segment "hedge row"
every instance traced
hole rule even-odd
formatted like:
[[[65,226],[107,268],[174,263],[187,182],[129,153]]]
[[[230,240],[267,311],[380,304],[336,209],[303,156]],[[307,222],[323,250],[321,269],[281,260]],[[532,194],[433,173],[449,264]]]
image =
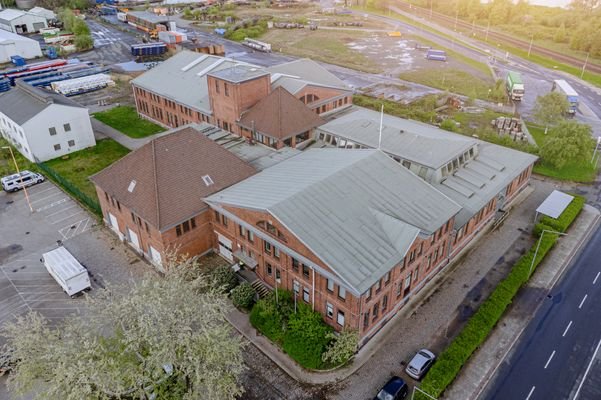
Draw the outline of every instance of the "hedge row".
[[[536,258],[532,264],[538,242],[523,256],[516,263],[509,274],[495,289],[488,299],[484,302],[459,334],[441,355],[428,374],[423,380],[421,388],[434,397],[439,397],[455,378],[474,351],[482,344],[502,316],[505,310],[519,290],[529,279],[531,266],[533,272],[557,241],[558,235],[549,233],[542,237]],[[544,229],[551,228],[564,232],[580,212],[584,204],[584,199],[578,195],[558,219],[545,220],[539,228]],[[428,400],[424,394],[418,394],[415,399]]]

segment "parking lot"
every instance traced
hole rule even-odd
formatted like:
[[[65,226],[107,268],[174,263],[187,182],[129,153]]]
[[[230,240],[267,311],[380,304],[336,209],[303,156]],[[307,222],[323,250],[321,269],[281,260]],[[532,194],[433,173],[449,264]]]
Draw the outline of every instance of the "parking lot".
[[[150,271],[149,267],[98,224],[97,219],[89,213],[52,183],[47,181],[41,184],[30,187],[28,191],[33,212],[29,210],[23,190],[16,193],[0,192],[0,324],[30,310],[36,311],[50,319],[61,319],[73,312],[79,312],[83,304],[83,297],[72,299],[63,293],[62,289],[47,272],[40,260],[42,254],[55,248],[61,243],[89,270],[93,290],[104,286],[109,282],[119,282],[139,276],[145,271]]]

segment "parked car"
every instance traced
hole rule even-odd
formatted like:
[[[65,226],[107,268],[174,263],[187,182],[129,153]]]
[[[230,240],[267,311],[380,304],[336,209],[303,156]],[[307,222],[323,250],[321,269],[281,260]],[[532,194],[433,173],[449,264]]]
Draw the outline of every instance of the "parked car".
[[[413,378],[419,380],[423,377],[435,361],[436,357],[432,352],[426,349],[419,350],[417,353],[409,363],[405,370],[408,375]]]
[[[378,393],[374,400],[401,400],[406,398],[408,394],[409,390],[408,386],[405,381],[401,377],[393,376],[383,387]]]
[[[0,181],[3,189],[8,192],[13,192],[17,191],[22,188],[31,186],[35,184],[44,182],[45,178],[40,174],[36,173],[26,170],[20,172],[20,174],[15,174],[3,177]]]

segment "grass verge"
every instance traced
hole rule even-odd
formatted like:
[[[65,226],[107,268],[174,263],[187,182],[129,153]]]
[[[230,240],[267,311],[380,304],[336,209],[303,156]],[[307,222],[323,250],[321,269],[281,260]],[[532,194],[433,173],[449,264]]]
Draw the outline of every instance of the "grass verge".
[[[111,139],[104,139],[97,142],[96,146],[85,149],[72,153],[66,157],[54,159],[42,164],[51,169],[73,185],[83,193],[93,199],[96,199],[96,192],[93,184],[89,181],[89,177],[110,165],[127,154],[129,150]]]
[[[523,256],[516,263],[508,275],[495,289],[470,319],[462,330],[442,353],[432,368],[422,382],[421,389],[435,397],[440,397],[445,390],[454,380],[463,366],[479,346],[484,342],[503,315],[506,309],[520,289],[529,279],[532,273],[556,243],[558,235],[550,233],[539,238],[540,245],[534,259],[537,243]],[[559,227],[567,229],[580,212],[584,204],[584,198],[575,195],[575,198],[556,221]],[[418,393],[415,398],[419,400],[428,400],[428,396]],[[542,231],[540,226],[538,232]]]
[[[493,88],[490,84],[468,72],[456,69],[447,69],[443,70],[433,69],[423,69],[419,70],[401,73],[398,78],[413,82],[459,94],[474,98],[487,100],[492,92]]]
[[[542,175],[559,180],[587,183],[594,182],[598,172],[598,167],[587,159],[588,160],[578,160],[570,162],[560,169],[557,168],[541,160],[534,166],[533,172]],[[544,134],[544,128],[528,122],[527,126],[530,133],[539,147],[543,146],[548,136]]]
[[[139,117],[135,107],[129,106],[119,106],[105,111],[94,113],[93,115],[97,120],[106,124],[132,138],[142,138],[165,131],[162,127],[149,121]]]

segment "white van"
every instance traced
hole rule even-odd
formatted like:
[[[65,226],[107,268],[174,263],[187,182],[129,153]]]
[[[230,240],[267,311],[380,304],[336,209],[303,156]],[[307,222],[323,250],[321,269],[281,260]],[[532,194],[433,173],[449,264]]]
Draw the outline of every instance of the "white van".
[[[45,178],[40,174],[36,173],[26,170],[20,172],[20,174],[15,174],[3,177],[0,180],[3,189],[8,192],[14,192],[25,187],[28,187],[35,184],[44,182]]]
[[[75,258],[66,248],[61,246],[54,250],[43,254],[41,259],[49,273],[59,284],[67,294],[73,298],[77,294],[83,291],[91,288],[88,272],[85,267],[80,264]]]

